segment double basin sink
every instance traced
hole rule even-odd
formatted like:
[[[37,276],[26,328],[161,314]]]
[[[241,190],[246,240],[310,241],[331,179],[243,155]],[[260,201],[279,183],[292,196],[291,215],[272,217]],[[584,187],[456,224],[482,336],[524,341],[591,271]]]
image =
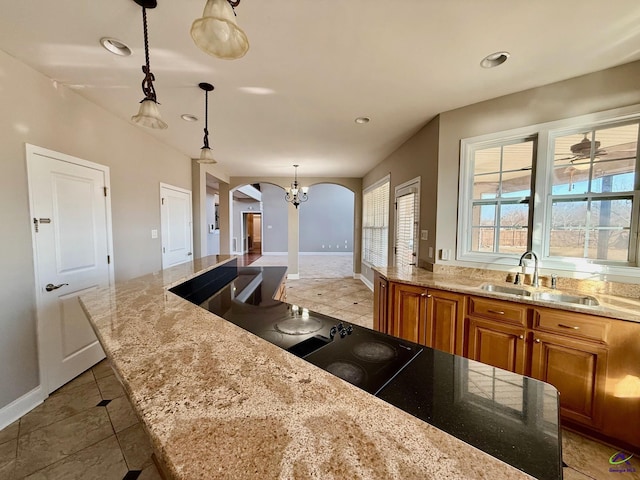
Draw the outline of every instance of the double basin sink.
[[[486,283],[479,287],[485,291],[505,294],[526,297],[535,300],[558,303],[563,303],[587,306],[598,306],[599,302],[596,298],[588,295],[579,295],[560,292],[546,291],[540,292],[532,291],[514,286],[509,286]]]

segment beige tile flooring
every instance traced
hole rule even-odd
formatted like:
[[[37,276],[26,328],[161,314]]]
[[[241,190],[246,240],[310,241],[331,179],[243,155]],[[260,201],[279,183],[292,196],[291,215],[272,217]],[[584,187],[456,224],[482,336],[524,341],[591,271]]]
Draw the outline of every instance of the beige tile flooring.
[[[54,392],[45,402],[0,432],[0,480],[123,480],[160,480],[159,475],[151,459],[151,446],[120,385],[107,362],[103,361]]]
[[[103,361],[52,394],[43,404],[0,432],[0,480],[77,480],[156,480],[160,478],[151,460],[151,448],[149,442],[121,388],[107,362]],[[345,268],[345,262],[336,262],[336,268],[323,270],[318,267],[325,258],[306,260],[320,278],[305,278],[287,281],[287,301],[350,322],[368,327],[372,326],[373,299],[371,291],[358,280],[338,276]],[[640,480],[640,460],[634,457],[629,461],[636,472],[610,473],[609,459],[616,449],[563,430],[563,458],[568,467],[563,469],[565,480]],[[97,406],[102,400],[112,400],[105,407]]]

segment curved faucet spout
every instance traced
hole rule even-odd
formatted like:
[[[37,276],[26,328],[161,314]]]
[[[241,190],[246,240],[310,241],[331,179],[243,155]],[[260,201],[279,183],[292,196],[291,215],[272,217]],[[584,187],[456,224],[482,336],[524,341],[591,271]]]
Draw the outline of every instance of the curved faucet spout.
[[[519,266],[521,267],[525,266],[524,260],[527,256],[531,257],[534,261],[534,272],[532,282],[532,287],[539,287],[539,279],[538,258],[536,254],[532,250],[528,250],[521,256],[519,262]]]

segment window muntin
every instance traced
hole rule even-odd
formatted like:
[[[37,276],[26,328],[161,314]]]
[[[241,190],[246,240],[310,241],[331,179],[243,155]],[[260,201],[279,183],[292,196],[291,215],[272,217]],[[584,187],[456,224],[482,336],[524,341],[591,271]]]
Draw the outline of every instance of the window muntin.
[[[387,266],[388,252],[389,201],[389,188],[390,180],[388,176],[384,179],[368,188],[363,192],[362,247],[362,261],[369,265],[382,267]]]
[[[635,247],[632,243],[634,191],[636,181],[637,145],[639,126],[638,122],[589,130],[581,133],[559,136],[554,139],[553,176],[551,182],[551,219],[545,236],[548,240],[548,257],[563,257],[587,259],[600,263],[635,264]]]
[[[522,251],[527,246],[533,163],[536,139],[527,138],[473,150],[473,177],[471,211],[470,247],[472,252],[503,253],[514,253]]]

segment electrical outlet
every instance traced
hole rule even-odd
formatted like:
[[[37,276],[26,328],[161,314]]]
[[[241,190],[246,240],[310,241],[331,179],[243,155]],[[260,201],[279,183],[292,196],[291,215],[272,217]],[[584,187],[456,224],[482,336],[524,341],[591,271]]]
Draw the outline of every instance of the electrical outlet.
[[[446,261],[450,260],[451,252],[451,250],[449,249],[441,249],[440,252],[440,259],[444,261]]]
[[[430,246],[428,249],[428,258],[433,258],[433,247]]]
[[[421,230],[421,240],[428,240],[429,236],[429,234],[428,230]]]

